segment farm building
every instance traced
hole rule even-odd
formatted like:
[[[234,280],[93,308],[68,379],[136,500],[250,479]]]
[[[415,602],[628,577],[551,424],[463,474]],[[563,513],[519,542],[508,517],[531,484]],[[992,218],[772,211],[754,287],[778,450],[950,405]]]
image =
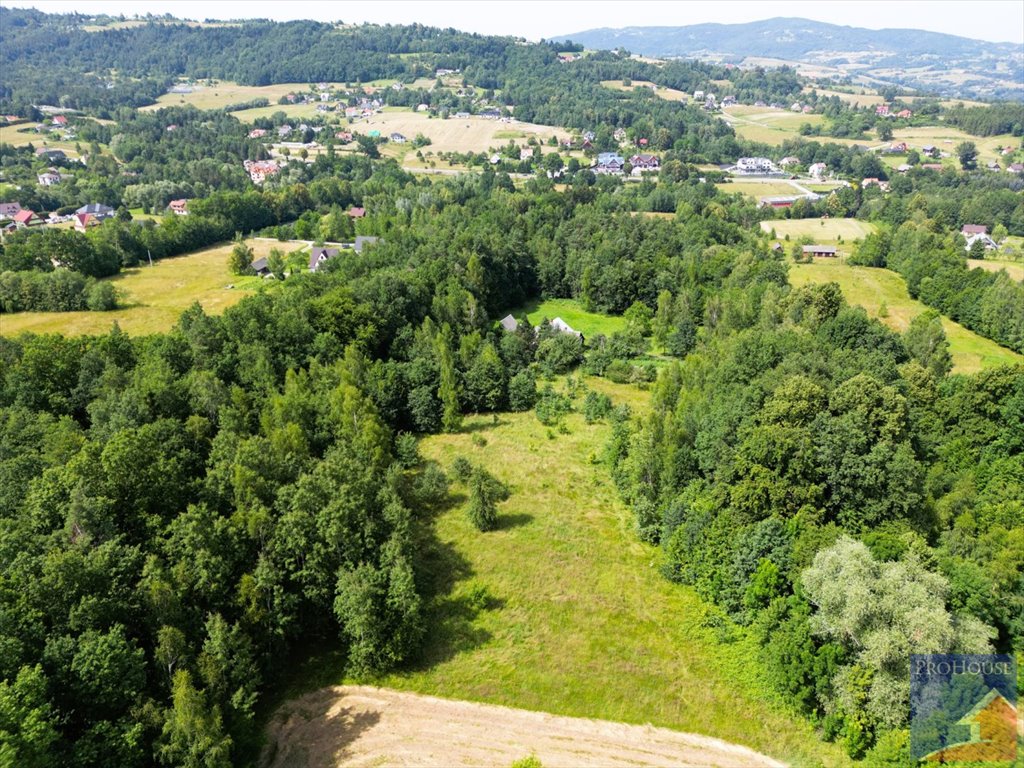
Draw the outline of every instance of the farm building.
[[[803,246],[802,249],[804,256],[821,257],[835,257],[837,254],[837,248],[834,246],[816,245],[811,245]]]

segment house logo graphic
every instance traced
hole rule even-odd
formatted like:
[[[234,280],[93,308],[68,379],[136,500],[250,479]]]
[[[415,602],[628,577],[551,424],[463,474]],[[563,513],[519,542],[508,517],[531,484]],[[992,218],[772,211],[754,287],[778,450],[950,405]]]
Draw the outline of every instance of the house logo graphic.
[[[1005,764],[1013,762],[1018,756],[1020,734],[1016,685],[1018,669],[1013,655],[951,655],[916,655],[911,657],[911,703],[910,744],[912,757],[923,765],[956,763],[989,764]]]
[[[992,689],[956,724],[969,727],[970,735],[969,741],[949,745],[924,756],[924,761],[940,763],[961,762],[999,762],[1015,760],[1017,751],[1017,709],[998,690]]]

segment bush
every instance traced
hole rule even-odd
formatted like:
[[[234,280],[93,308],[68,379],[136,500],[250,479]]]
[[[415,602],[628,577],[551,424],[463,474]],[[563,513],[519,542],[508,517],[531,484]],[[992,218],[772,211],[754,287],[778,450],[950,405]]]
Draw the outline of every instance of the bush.
[[[447,476],[436,464],[430,463],[417,478],[414,484],[414,494],[418,502],[423,506],[430,508],[438,506],[444,501],[448,494],[449,485]]]
[[[464,483],[468,481],[473,471],[473,467],[470,461],[465,456],[458,456],[453,461],[451,468],[452,474],[457,481]]]
[[[109,311],[117,308],[117,293],[113,285],[108,282],[96,282],[87,288],[86,295],[86,306],[91,311]]]
[[[586,422],[591,424],[607,416],[612,411],[612,404],[610,399],[607,395],[590,391],[587,394],[584,400],[584,407],[583,411]]]
[[[499,498],[498,489],[503,486],[483,469],[478,467],[473,470],[469,480],[469,498],[468,515],[470,520],[477,529],[483,532],[495,529],[497,522],[497,502]]]
[[[571,403],[566,396],[555,392],[549,384],[541,393],[535,407],[535,411],[539,421],[546,426],[553,426],[561,420],[562,416],[571,411]]]
[[[404,432],[397,435],[395,439],[395,455],[398,462],[402,467],[407,469],[412,467],[419,463],[418,443],[414,435]]]
[[[605,377],[618,384],[625,384],[631,381],[633,373],[633,366],[621,360],[613,360],[607,367],[605,371]]]

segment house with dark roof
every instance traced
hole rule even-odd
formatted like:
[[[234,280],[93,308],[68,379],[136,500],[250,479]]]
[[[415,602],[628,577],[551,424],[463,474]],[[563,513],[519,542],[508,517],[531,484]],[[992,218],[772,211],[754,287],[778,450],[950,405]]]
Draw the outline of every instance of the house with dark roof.
[[[75,211],[76,215],[92,215],[98,220],[112,217],[115,212],[113,208],[99,203],[92,203],[82,206]]]
[[[35,152],[36,156],[44,158],[51,161],[58,160],[65,161],[67,158],[66,154],[63,150],[55,148],[39,147]]]
[[[660,162],[658,157],[652,154],[645,153],[633,155],[630,159],[630,163],[633,168],[650,169],[658,169],[660,166]]]
[[[616,153],[609,152],[599,153],[593,172],[600,174],[621,174],[625,163],[624,158]]]
[[[354,242],[349,246],[358,253],[362,253],[366,245],[371,245],[378,242],[379,238],[375,236],[357,236]]]
[[[0,218],[11,218],[21,211],[20,203],[16,202],[0,202]]]
[[[251,263],[250,267],[256,275],[264,278],[273,277],[273,273],[270,271],[268,258],[264,257],[255,260]]]
[[[309,271],[316,272],[323,263],[339,254],[339,249],[314,246],[311,251],[309,262]]]

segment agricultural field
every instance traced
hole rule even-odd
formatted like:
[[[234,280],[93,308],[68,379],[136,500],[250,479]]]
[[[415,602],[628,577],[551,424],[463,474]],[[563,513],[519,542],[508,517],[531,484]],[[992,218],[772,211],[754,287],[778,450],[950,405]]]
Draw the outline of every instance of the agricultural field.
[[[799,136],[799,127],[805,123],[813,126],[824,125],[825,119],[823,115],[795,113],[788,110],[744,105],[736,105],[722,111],[722,118],[730,123],[739,136],[746,139],[776,145],[781,144],[785,141]],[[857,143],[850,140],[835,140],[842,143]]]
[[[988,137],[976,137],[951,126],[931,126],[927,127],[914,127],[895,130],[893,141],[905,141],[910,148],[920,149],[923,145],[932,145],[953,156],[945,161],[959,168],[959,163],[956,159],[955,150],[957,145],[965,141],[973,142],[978,148],[978,163],[982,166],[992,160],[998,160],[1002,166],[1005,160],[997,153],[997,148],[1009,145],[1019,146],[1020,139],[1007,134]],[[905,158],[900,157],[896,165],[905,162]]]
[[[166,331],[173,327],[182,311],[197,300],[209,314],[219,314],[262,286],[264,281],[256,277],[240,277],[229,272],[227,264],[232,243],[201,250],[189,255],[161,260],[152,266],[141,266],[127,270],[109,279],[122,294],[123,308],[107,312],[29,312],[0,315],[0,335],[11,336],[21,332],[48,333],[62,333],[66,335],[102,334],[108,331],[115,320],[124,332],[142,334]],[[257,258],[267,256],[273,247],[291,251],[300,244],[261,239],[247,240]]]
[[[309,90],[309,83],[285,83],[266,86],[247,86],[228,81],[216,81],[211,85],[206,85],[204,81],[193,85],[194,91],[186,94],[174,93],[166,93],[159,97],[155,104],[141,107],[139,111],[153,111],[163,107],[188,104],[204,110],[219,109],[229,105],[245,102],[258,98],[267,98],[273,107],[282,96],[291,93],[301,93]]]
[[[0,144],[6,143],[16,147],[21,147],[31,144],[37,149],[44,147],[52,149],[62,149],[68,157],[75,158],[79,157],[75,140],[70,141],[54,139],[50,133],[41,134],[29,129],[23,131],[16,129],[24,127],[22,124],[17,126],[10,126],[0,127]]]
[[[898,332],[904,331],[914,317],[928,309],[925,305],[909,296],[905,283],[900,275],[887,269],[851,266],[834,259],[817,259],[811,264],[790,264],[790,283],[797,287],[810,283],[837,282],[849,304],[862,306],[867,312]],[[972,332],[943,316],[942,323],[948,339],[955,373],[971,373],[992,366],[1003,364],[1024,363],[1024,357]],[[887,307],[887,317],[879,317],[879,309],[883,302]]]
[[[601,82],[601,85],[609,89],[630,92],[638,87],[653,88],[656,95],[664,100],[685,102],[690,98],[689,94],[679,90],[657,85],[649,81],[637,80],[632,80],[631,85],[627,86],[620,80],[606,80]]]
[[[498,529],[482,535],[467,519],[463,493],[417,531],[427,585],[426,625],[432,627],[422,651],[407,669],[369,679],[344,681],[564,715],[670,728],[734,742],[797,765],[848,765],[837,746],[820,742],[809,722],[776,706],[768,692],[759,688],[759,656],[752,640],[739,632],[726,643],[708,621],[713,610],[690,589],[670,583],[659,572],[660,551],[636,539],[631,513],[621,501],[604,467],[595,462],[612,431],[607,423],[587,425],[580,414],[570,414],[557,435],[529,412],[467,418],[460,433],[428,436],[420,442],[420,455],[448,470],[457,455],[484,466],[511,488],[511,498],[499,507]],[[300,678],[287,694],[293,696],[343,681],[343,655],[319,654],[301,666]],[[602,379],[586,378],[586,385],[643,412],[650,393]]]
[[[840,238],[848,244],[856,240],[862,239],[876,230],[876,226],[868,222],[845,218],[815,218],[811,219],[786,219],[762,221],[760,225],[763,232],[770,233],[774,228],[777,239],[784,240],[787,234],[792,241],[805,236],[813,238],[815,242],[826,244],[837,244]]]
[[[448,119],[432,118],[425,114],[407,110],[376,114],[371,117],[359,120],[352,124],[351,129],[356,132],[366,134],[375,129],[384,137],[396,132],[403,134],[411,141],[418,133],[431,139],[431,143],[423,152],[482,152],[506,143],[509,139],[497,137],[513,130],[526,137],[535,136],[538,141],[546,142],[552,135],[563,141],[569,134],[562,129],[528,123],[518,122],[512,124],[475,117],[463,119]]]
[[[317,103],[288,104],[284,105],[273,103],[265,107],[258,107],[229,113],[244,123],[251,123],[260,118],[269,117],[278,112],[283,112],[290,118],[304,119],[323,114],[326,118],[336,121],[345,121],[344,115],[336,113],[321,113],[317,111]]]
[[[1006,271],[1010,278],[1017,281],[1024,281],[1024,262],[1016,261],[1004,260],[996,258],[988,258],[984,259],[968,259],[968,265],[972,268],[978,268],[992,272]]]

